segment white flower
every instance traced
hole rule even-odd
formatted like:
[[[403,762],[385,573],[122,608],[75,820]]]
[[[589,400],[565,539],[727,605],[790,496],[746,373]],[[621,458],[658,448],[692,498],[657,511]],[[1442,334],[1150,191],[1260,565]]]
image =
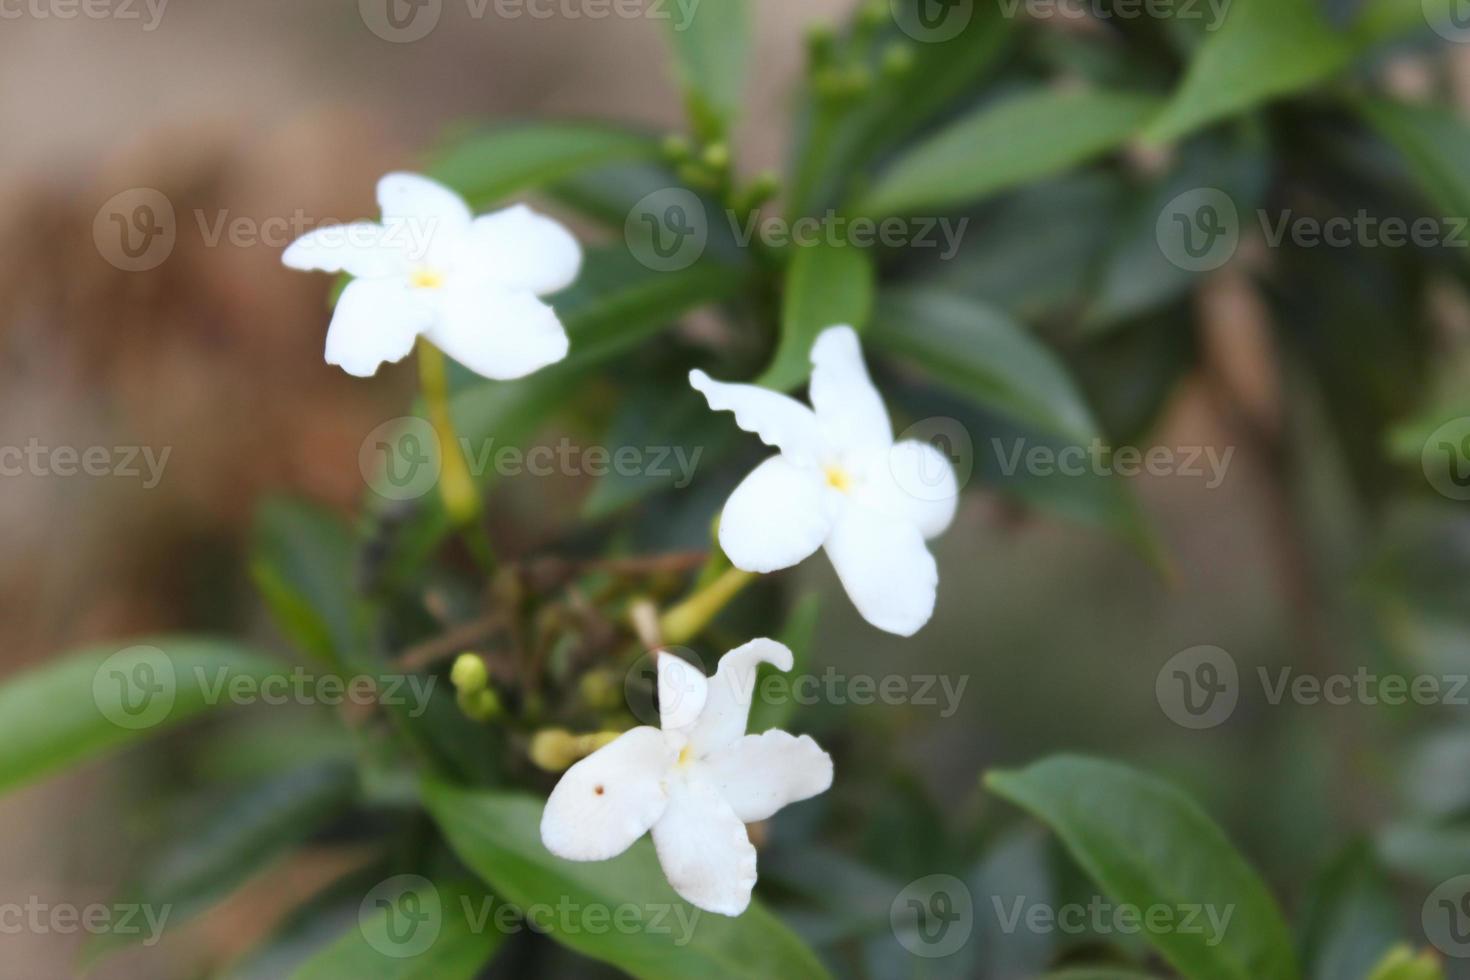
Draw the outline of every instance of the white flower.
[[[955,513],[959,488],[951,464],[935,447],[921,441],[894,442],[888,414],[865,369],[857,334],[848,326],[824,329],[813,345],[810,396],[814,410],[785,395],[751,385],[719,383],[696,369],[689,378],[714,410],[732,411],[739,426],[781,451],[758,467],[733,491],[720,520],[718,541],[735,566],[747,571],[765,573],[792,566],[824,546],[845,589],[864,619],[882,630],[909,637],[932,616],[938,581],[936,564],[925,543],[947,529]]]
[[[790,650],[774,640],[756,639],[724,655],[712,679],[671,653],[658,656],[661,728],[636,727],[568,769],[549,797],[541,824],[541,839],[551,854],[577,861],[605,860],[620,854],[650,829],[666,877],[679,895],[702,910],[737,916],[747,908],[756,879],[756,853],[744,824],[767,819],[786,805],[824,792],[832,783],[832,759],[808,736],[796,737],[775,728],[757,736],[744,734],[758,666],[762,661],[790,671],[793,662]]]
[[[578,242],[562,225],[520,204],[476,219],[462,198],[437,182],[415,174],[395,173],[383,177],[376,188],[383,223],[361,222],[319,228],[295,241],[282,255],[285,266],[305,271],[346,272],[355,277],[339,298],[326,340],[326,360],[359,377],[372,376],[382,362],[397,362],[409,353],[420,333],[469,369],[495,380],[521,377],[562,359],[568,351],[568,338],[554,311],[535,297],[562,290],[576,278],[583,258]]]

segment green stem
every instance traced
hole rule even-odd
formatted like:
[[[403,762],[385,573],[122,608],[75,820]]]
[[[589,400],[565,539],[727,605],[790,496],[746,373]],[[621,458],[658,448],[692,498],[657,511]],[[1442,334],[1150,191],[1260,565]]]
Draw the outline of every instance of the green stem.
[[[421,385],[431,423],[439,440],[441,452],[440,494],[451,523],[462,531],[467,545],[474,556],[488,571],[494,565],[493,550],[481,523],[482,503],[462,450],[450,408],[446,360],[442,352],[421,336],[416,347]]]
[[[664,614],[659,621],[661,637],[664,643],[672,645],[684,644],[696,637],[732,599],[756,578],[755,574],[736,568],[731,568],[699,591]]]

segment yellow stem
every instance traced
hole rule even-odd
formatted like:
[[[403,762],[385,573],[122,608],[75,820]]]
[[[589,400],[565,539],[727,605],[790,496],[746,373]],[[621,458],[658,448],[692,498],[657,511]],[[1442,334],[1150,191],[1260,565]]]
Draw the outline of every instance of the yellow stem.
[[[421,384],[431,423],[439,439],[441,459],[440,491],[448,515],[455,526],[465,526],[476,520],[480,513],[480,500],[461,449],[450,411],[446,364],[444,354],[421,336],[418,341],[417,355]]]
[[[684,644],[696,637],[735,596],[757,577],[753,574],[736,568],[731,568],[702,589],[665,613],[659,621],[663,643],[674,645]]]

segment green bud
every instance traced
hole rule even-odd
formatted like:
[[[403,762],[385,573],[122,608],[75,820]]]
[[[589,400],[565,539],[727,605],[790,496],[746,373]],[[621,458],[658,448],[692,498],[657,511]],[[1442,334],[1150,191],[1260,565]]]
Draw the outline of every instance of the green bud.
[[[912,70],[915,60],[915,53],[912,45],[904,42],[894,42],[885,49],[882,56],[882,70],[885,76],[892,78],[904,75]]]
[[[722,172],[730,166],[731,156],[728,145],[722,142],[717,142],[706,147],[702,156],[702,162],[713,171]]]
[[[493,689],[488,687],[475,692],[457,691],[456,700],[462,712],[472,720],[483,722],[489,721],[503,713],[503,707],[498,696]]]
[[[683,134],[671,133],[664,138],[661,145],[662,152],[670,161],[681,162],[689,159],[692,151],[690,141]]]
[[[451,682],[460,694],[474,694],[484,690],[488,683],[488,669],[484,660],[477,654],[468,652],[460,654],[451,668]]]

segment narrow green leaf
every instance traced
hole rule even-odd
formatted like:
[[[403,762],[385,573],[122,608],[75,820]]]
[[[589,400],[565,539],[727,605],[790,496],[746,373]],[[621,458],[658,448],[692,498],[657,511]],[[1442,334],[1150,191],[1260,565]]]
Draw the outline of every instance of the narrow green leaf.
[[[430,882],[426,880],[387,899],[379,912],[365,912],[340,938],[305,962],[293,975],[293,980],[342,980],[371,977],[375,980],[473,980],[501,947],[506,936],[495,928],[493,918],[480,916],[489,899],[483,889],[469,884]]]
[[[668,23],[678,77],[696,132],[705,139],[719,139],[725,135],[741,104],[752,28],[752,14],[747,0],[701,0],[686,11],[678,4],[670,4]]]
[[[506,900],[524,909],[539,903],[569,902],[575,908],[595,911],[602,921],[633,922],[633,927],[593,931],[559,919],[547,922],[549,936],[565,946],[645,980],[679,980],[692,976],[723,980],[786,977],[820,978],[828,975],[809,949],[757,901],[740,917],[730,918],[696,910],[677,897],[665,880],[650,841],[645,839],[612,861],[587,863],[565,861],[548,854],[539,838],[542,801],[522,794],[465,790],[431,782],[425,786],[425,804],[457,854]]]
[[[285,671],[281,664],[231,642],[200,637],[174,636],[123,642],[63,655],[8,680],[0,689],[0,792],[111,748],[158,733],[165,728],[229,702],[227,681],[238,676],[259,680]]]
[[[965,206],[998,192],[1048,178],[1115,149],[1131,137],[1160,106],[1153,96],[1117,91],[1042,91],[1006,98],[958,120],[899,156],[855,207],[862,213],[875,216]]]
[[[1300,928],[1303,958],[1307,974],[1313,980],[1337,980],[1344,977],[1367,977],[1388,949],[1401,939],[1398,907],[1392,889],[1374,860],[1371,849],[1362,843],[1355,843],[1339,856],[1312,885]]]
[[[1470,172],[1464,163],[1470,156],[1470,126],[1452,108],[1445,106],[1418,106],[1384,100],[1360,100],[1355,106],[1373,128],[1402,154],[1430,200],[1444,215],[1452,217],[1470,215]]]
[[[488,207],[511,195],[542,187],[585,169],[623,161],[658,158],[658,142],[643,134],[602,124],[547,122],[505,124],[454,142],[437,153],[429,173],[464,196],[475,207]]]
[[[949,294],[930,290],[911,289],[884,293],[879,299],[871,332],[875,345],[912,360],[940,382],[962,396],[1051,433],[1087,443],[1098,435],[1096,423],[1064,366],[1038,339],[1003,315],[982,304]]]
[[[810,352],[817,335],[825,328],[842,323],[862,332],[871,316],[876,276],[873,260],[868,251],[849,245],[827,243],[798,248],[787,271],[780,340],[772,362],[755,384],[776,390],[788,390],[804,382],[810,374]]]
[[[1181,85],[1161,114],[1150,124],[1146,136],[1156,144],[1177,139],[1209,123],[1251,109],[1260,103],[1313,86],[1342,70],[1352,56],[1352,45],[1327,24],[1316,0],[1235,0],[1219,29],[1211,35],[1196,54]]]
[[[1075,756],[1049,757],[1023,770],[987,773],[985,786],[1044,821],[1058,836],[1076,861],[1115,901],[1139,908],[1195,906],[1227,923],[1219,930],[1156,929],[1145,918],[1144,935],[1174,967],[1192,980],[1290,980],[1299,976],[1289,932],[1278,907],[1263,883],[1218,827],[1191,799],[1169,784],[1119,764]]]
[[[1459,0],[1365,0],[1353,25],[1353,39],[1361,50],[1381,43],[1415,35],[1428,35],[1432,29],[1448,39],[1465,40],[1467,30],[1463,17],[1454,18]]]
[[[308,765],[275,776],[188,811],[175,825],[166,846],[139,878],[123,890],[120,902],[156,909],[168,909],[167,926],[175,928],[239,886],[345,809],[357,794],[356,771],[351,764],[335,761]],[[147,937],[138,933],[105,933],[91,947],[89,958]]]
[[[357,546],[350,527],[338,515],[307,502],[278,498],[267,501],[257,512],[253,533],[250,572],[283,633],[304,650],[329,664],[340,665],[345,657],[361,646],[368,614],[354,587],[357,579],[356,560]]]
[[[1389,826],[1380,833],[1375,842],[1378,855],[1385,865],[1397,871],[1431,881],[1437,881],[1445,876],[1445,869],[1470,867],[1470,827],[1406,822]]]

